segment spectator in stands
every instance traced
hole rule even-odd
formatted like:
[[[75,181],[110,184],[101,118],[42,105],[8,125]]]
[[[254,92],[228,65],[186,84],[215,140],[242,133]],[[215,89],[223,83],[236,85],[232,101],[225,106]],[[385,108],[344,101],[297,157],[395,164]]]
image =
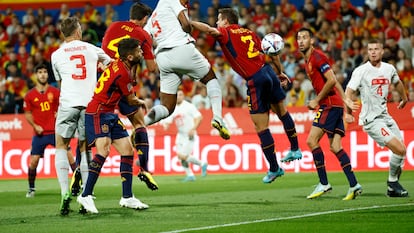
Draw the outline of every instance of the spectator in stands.
[[[291,90],[287,92],[287,96],[286,101],[288,107],[290,102],[292,102],[292,96],[295,102],[294,105],[289,105],[291,106],[305,106],[306,100],[307,100],[305,91],[301,89],[301,84],[302,84],[300,79],[294,79],[292,82],[292,86]]]
[[[275,18],[276,16],[276,3],[275,5],[274,1],[270,0],[263,0],[263,9],[266,14],[271,18]]]
[[[316,28],[315,27],[316,20],[318,15],[317,16],[317,11],[314,4],[312,0],[305,0],[304,4],[301,10],[302,13],[307,22],[308,22],[311,24],[312,28]]]
[[[10,74],[10,77],[6,83],[6,87],[8,91],[14,95],[15,107],[15,112],[18,113],[23,113],[23,100],[28,90],[28,88],[27,84],[23,78],[22,79],[21,73],[15,72],[14,72]]]
[[[246,9],[244,3],[239,0],[232,0],[230,6],[233,9],[237,12],[239,13],[239,16],[244,8],[245,9]],[[265,3],[263,3],[266,9],[265,11],[267,12],[267,9],[270,8],[268,4],[267,3],[267,2],[271,2],[272,1],[266,0],[263,2]],[[272,4],[274,3],[270,3]]]
[[[401,37],[402,33],[401,27],[399,26],[397,21],[393,18],[388,21],[388,23],[389,23],[387,28],[385,28],[385,33],[386,39],[394,39],[395,41],[399,41],[400,37]]]
[[[14,94],[10,92],[6,89],[6,85],[5,82],[0,82],[0,113],[3,114],[8,114],[15,113],[15,101]]]
[[[349,23],[352,17],[353,18],[358,18],[363,17],[363,13],[356,8],[350,1],[351,0],[340,0],[340,6],[339,10],[340,14],[342,17],[342,25],[343,27],[347,27],[350,25]]]
[[[414,89],[410,89],[408,92],[408,101],[410,102],[414,102]]]
[[[240,107],[241,107],[244,105],[244,101],[243,97],[240,93],[239,90],[236,85],[231,82],[227,82],[226,85],[227,90],[225,95],[223,95],[224,99],[224,104],[223,106],[231,108]]]
[[[95,30],[91,29],[90,27],[90,23],[95,21],[93,21],[87,22],[85,21],[81,23],[82,31],[82,40],[84,41],[92,44],[98,46],[99,41],[98,36]]]
[[[83,9],[82,15],[80,19],[81,23],[87,23],[94,22],[95,20],[96,15],[98,11],[94,8],[91,2],[86,2],[84,6],[84,11]]]
[[[404,60],[404,66],[403,70],[399,71],[398,73],[400,77],[400,78],[404,84],[406,91],[407,91],[414,88],[414,69],[411,59],[407,58],[405,59]]]
[[[89,23],[89,28],[92,30],[96,32],[98,38],[98,42],[100,43],[97,44],[99,47],[102,41],[103,36],[104,37],[105,32],[107,28],[107,27],[100,12],[97,12],[96,14],[95,21]]]
[[[119,20],[119,16],[118,13],[113,7],[110,3],[109,3],[105,5],[105,9],[103,14],[102,17],[106,25],[109,26],[111,23]]]
[[[62,21],[67,18],[71,16],[72,15],[69,9],[69,7],[66,3],[62,3],[60,9],[55,16],[53,21],[54,21],[55,24]]]

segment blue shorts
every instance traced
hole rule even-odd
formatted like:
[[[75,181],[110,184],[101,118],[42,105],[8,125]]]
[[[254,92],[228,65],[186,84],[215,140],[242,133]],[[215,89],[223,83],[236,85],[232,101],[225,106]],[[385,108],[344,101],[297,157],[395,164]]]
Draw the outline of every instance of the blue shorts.
[[[119,111],[122,115],[127,116],[131,115],[138,111],[138,106],[129,105],[127,101],[126,96],[122,96],[122,97],[118,104]]]
[[[31,155],[39,155],[42,157],[43,157],[45,149],[48,145],[56,146],[55,145],[55,134],[49,134],[47,135],[36,135],[32,137],[31,151]]]
[[[249,110],[250,114],[263,113],[269,112],[272,104],[276,104],[285,99],[286,95],[284,90],[282,88],[279,79],[271,66],[266,63],[260,70],[248,79],[246,80],[247,90],[247,98]]]
[[[108,137],[114,140],[130,136],[129,135],[125,127],[119,118],[117,114],[113,113],[109,113],[91,114],[85,113],[85,125],[87,142],[90,147],[94,146],[96,139],[102,137]]]
[[[345,131],[343,119],[343,111],[344,109],[340,107],[334,107],[330,106],[322,105],[317,112],[312,125],[319,128],[323,129],[327,134],[329,138],[333,138],[334,134],[338,134],[342,137],[346,136],[345,135]]]

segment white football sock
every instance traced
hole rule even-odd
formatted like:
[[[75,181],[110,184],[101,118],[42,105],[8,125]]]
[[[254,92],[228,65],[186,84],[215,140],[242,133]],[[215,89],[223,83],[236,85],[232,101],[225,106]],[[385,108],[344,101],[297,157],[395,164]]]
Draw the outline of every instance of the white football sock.
[[[167,108],[163,105],[158,105],[156,106],[155,106],[145,115],[144,120],[144,124],[147,126],[155,123],[169,116],[169,112]]]
[[[212,108],[213,115],[213,119],[223,120],[222,119],[222,95],[220,86],[217,79],[216,78],[207,82],[206,86],[207,90],[207,94],[210,100]]]
[[[56,149],[55,156],[55,167],[57,176],[61,189],[61,194],[62,196],[69,192],[69,180],[68,176],[70,167],[69,162],[67,156],[67,150],[63,149]]]

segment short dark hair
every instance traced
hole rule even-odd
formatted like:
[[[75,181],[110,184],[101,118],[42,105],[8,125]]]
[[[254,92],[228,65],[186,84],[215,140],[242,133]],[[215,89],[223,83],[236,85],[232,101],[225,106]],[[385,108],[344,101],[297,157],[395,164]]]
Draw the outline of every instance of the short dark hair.
[[[37,70],[44,69],[48,70],[48,68],[46,64],[44,63],[40,63],[34,67],[34,71],[37,72],[39,71]]]
[[[118,52],[121,59],[126,59],[128,55],[132,54],[133,52],[140,44],[139,40],[138,40],[134,38],[124,38],[126,39],[122,39],[118,44]]]
[[[369,38],[368,44],[384,44],[381,42],[382,41],[377,38],[371,38],[370,40]]]
[[[226,20],[231,24],[238,24],[238,14],[234,9],[230,8],[222,8],[218,10],[218,13],[221,14],[224,19],[228,19]]]
[[[64,37],[68,37],[72,35],[78,29],[79,25],[79,19],[76,17],[68,17],[61,22],[60,29]]]
[[[299,29],[296,34],[296,39],[297,37],[299,32],[303,32],[304,31],[308,32],[310,37],[312,38],[314,35],[311,29],[303,27]]]
[[[147,16],[151,15],[152,11],[150,7],[144,4],[140,3],[136,3],[132,5],[130,9],[130,19],[133,20],[140,20]]]

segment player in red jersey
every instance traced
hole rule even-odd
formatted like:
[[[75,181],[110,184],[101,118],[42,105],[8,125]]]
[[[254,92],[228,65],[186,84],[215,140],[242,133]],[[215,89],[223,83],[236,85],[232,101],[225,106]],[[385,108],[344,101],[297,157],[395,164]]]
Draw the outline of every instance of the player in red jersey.
[[[256,131],[260,139],[263,152],[270,166],[268,173],[263,179],[263,183],[271,183],[278,177],[283,175],[284,171],[278,165],[275,153],[274,139],[269,129],[269,111],[271,110],[277,114],[283,124],[291,145],[290,151],[287,156],[290,162],[295,159],[301,159],[302,155],[298,145],[295,124],[285,106],[283,102],[285,98],[285,93],[282,88],[279,79],[271,65],[265,63],[265,56],[261,51],[261,41],[257,34],[250,30],[242,27],[237,24],[238,20],[238,16],[237,12],[230,8],[221,8],[219,12],[217,23],[218,27],[214,28],[206,24],[192,21],[193,26],[201,31],[207,32],[214,36],[221,46],[223,53],[233,69],[245,79],[247,86],[248,104],[251,118],[254,123]],[[277,55],[272,60],[278,72],[282,79],[287,80],[287,76],[282,71],[283,68]]]
[[[130,21],[119,21],[111,23],[105,33],[102,43],[102,49],[113,58],[119,58],[118,47],[119,41],[125,38],[135,38],[139,40],[141,44],[140,45],[143,51],[143,55],[147,69],[151,72],[157,72],[157,67],[155,61],[155,57],[152,50],[152,40],[149,34],[142,28],[147,22],[148,18],[151,13],[151,9],[147,5],[140,3],[134,3],[130,9]],[[137,177],[141,180],[145,182],[148,187],[152,190],[158,189],[158,185],[152,177],[148,170],[148,157],[149,149],[148,136],[144,121],[145,112],[143,108],[128,105],[127,100],[123,97],[119,103],[119,109],[122,114],[128,117],[134,128],[134,131],[132,135],[132,141],[137,152],[138,156],[137,164],[142,168]]]
[[[28,170],[28,177],[29,189],[25,196],[29,198],[35,196],[35,181],[37,173],[36,169],[39,163],[39,159],[43,157],[45,149],[49,145],[55,146],[55,126],[56,114],[59,103],[60,90],[48,84],[48,70],[46,64],[41,64],[36,66],[34,70],[36,77],[36,86],[27,93],[24,99],[24,106],[25,116],[29,124],[33,127],[34,134],[32,138],[30,162]],[[69,149],[68,154],[69,162],[73,171],[76,167],[73,156]]]
[[[142,59],[142,51],[139,45],[139,41],[132,38],[120,40],[118,48],[120,58],[110,64],[104,71],[99,79],[95,89],[94,94],[85,111],[85,117],[86,133],[89,147],[96,145],[96,153],[89,165],[89,169],[88,178],[82,194],[78,196],[77,201],[89,212],[94,213],[98,213],[93,200],[93,189],[96,183],[105,160],[109,154],[111,143],[121,156],[120,169],[122,184],[122,197],[119,203],[122,206],[135,209],[147,209],[148,205],[135,198],[132,192],[132,175],[133,154],[134,150],[129,139],[127,131],[114,110],[123,95],[131,106],[145,106],[145,102],[137,97],[136,98],[133,86],[135,79],[132,70]]]
[[[330,149],[337,157],[348,180],[350,187],[346,195],[342,200],[352,200],[358,195],[362,193],[362,187],[358,182],[353,172],[349,157],[342,147],[342,138],[345,134],[344,124],[343,120],[345,95],[341,85],[337,82],[335,74],[331,68],[327,56],[320,50],[313,47],[314,40],[312,30],[305,28],[301,28],[297,33],[296,37],[300,52],[302,53],[306,61],[305,68],[308,75],[317,94],[315,98],[309,101],[308,108],[313,110],[318,109],[308,136],[307,143],[312,152],[314,161],[319,178],[319,182],[315,189],[307,198],[312,199],[321,196],[332,189],[327,177],[324,159],[324,154],[320,146],[319,141],[326,132],[329,139]]]

